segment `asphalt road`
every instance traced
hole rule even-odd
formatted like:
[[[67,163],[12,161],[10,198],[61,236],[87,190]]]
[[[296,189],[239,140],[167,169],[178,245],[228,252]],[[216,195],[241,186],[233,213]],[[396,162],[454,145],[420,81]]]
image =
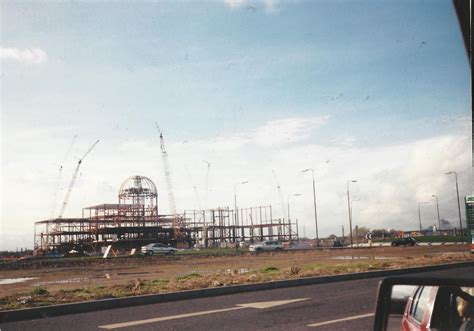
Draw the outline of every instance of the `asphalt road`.
[[[0,324],[0,331],[19,330],[105,330],[109,329],[130,330],[291,330],[372,330],[375,301],[379,279],[359,280],[245,293],[207,298],[148,305],[48,318],[37,320]],[[471,277],[474,273],[474,267],[438,271],[432,274],[455,277],[456,276]],[[261,302],[267,302],[270,307],[265,307]],[[285,302],[285,300],[296,300],[292,302]]]

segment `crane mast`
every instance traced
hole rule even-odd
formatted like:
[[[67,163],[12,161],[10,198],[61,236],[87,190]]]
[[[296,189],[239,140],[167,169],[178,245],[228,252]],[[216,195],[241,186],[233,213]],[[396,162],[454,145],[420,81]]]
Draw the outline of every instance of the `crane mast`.
[[[80,167],[82,163],[82,162],[85,158],[99,142],[99,140],[97,140],[89,149],[79,160],[77,164],[76,168],[74,172],[63,202],[61,208],[58,218],[62,218],[63,215],[65,210],[71,193],[78,175]]]
[[[159,128],[158,124],[155,121],[155,125],[159,134],[160,141],[160,145],[164,169],[166,182],[168,190],[168,196],[170,209],[173,219],[173,226],[177,232],[177,235],[179,232],[179,227],[177,223],[177,219],[176,206],[174,197],[172,184],[170,167],[168,159],[168,154],[167,154],[164,140],[163,135]]]

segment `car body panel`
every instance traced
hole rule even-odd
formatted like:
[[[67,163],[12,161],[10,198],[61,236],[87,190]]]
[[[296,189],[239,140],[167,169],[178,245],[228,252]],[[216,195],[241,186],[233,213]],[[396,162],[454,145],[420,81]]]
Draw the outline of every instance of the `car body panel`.
[[[270,240],[255,244],[253,244],[249,246],[249,251],[259,252],[268,251],[280,251],[284,250],[284,245],[278,241]]]
[[[430,330],[430,326],[431,318],[436,297],[438,291],[438,287],[426,286],[420,286],[409,299],[406,306],[402,321],[401,331],[421,331]]]
[[[152,243],[141,247],[141,253],[150,255],[157,254],[174,254],[177,250],[176,248],[168,246],[164,244],[158,243]]]
[[[405,238],[400,238],[392,241],[391,245],[394,246],[415,246],[416,244],[416,240],[412,237],[403,237]]]

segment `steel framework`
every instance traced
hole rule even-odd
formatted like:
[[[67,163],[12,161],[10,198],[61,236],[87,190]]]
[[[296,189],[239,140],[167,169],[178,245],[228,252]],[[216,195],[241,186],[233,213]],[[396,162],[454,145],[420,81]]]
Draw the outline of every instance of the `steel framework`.
[[[35,250],[44,252],[55,251],[59,253],[64,253],[74,249],[79,249],[87,251],[98,251],[104,246],[112,244],[116,247],[125,249],[138,248],[149,243],[158,242],[170,244],[174,246],[189,247],[198,242],[206,247],[221,247],[229,245],[235,245],[241,242],[250,242],[274,239],[284,241],[298,239],[298,228],[297,223],[282,219],[272,219],[272,206],[262,206],[232,210],[228,207],[205,210],[188,210],[180,215],[159,215],[158,210],[158,196],[155,185],[149,178],[141,176],[134,176],[129,178],[121,185],[118,196],[119,204],[103,204],[82,208],[82,218],[58,218],[35,222]],[[235,221],[235,213],[238,213],[239,225]],[[176,223],[180,225],[179,229],[176,228]]]

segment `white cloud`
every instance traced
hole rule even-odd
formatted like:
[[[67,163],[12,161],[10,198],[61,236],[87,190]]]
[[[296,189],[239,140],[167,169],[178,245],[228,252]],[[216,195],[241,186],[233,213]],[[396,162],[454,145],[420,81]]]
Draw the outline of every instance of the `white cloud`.
[[[8,60],[20,62],[20,63],[30,65],[35,64],[39,64],[43,63],[47,61],[48,57],[47,53],[43,50],[39,48],[24,49],[12,48],[0,48],[0,60]]]
[[[224,2],[228,7],[232,8],[232,9],[241,7],[247,4],[249,2],[246,0],[224,0]]]
[[[416,229],[418,225],[417,201],[432,201],[431,194],[439,195],[440,217],[457,222],[457,208],[453,178],[443,174],[448,170],[458,171],[461,196],[470,192],[471,175],[470,130],[465,130],[450,134],[389,146],[360,148],[340,145],[321,145],[310,143],[311,131],[327,122],[327,117],[293,118],[270,121],[256,129],[230,136],[177,143],[167,136],[167,148],[173,181],[176,203],[179,210],[192,209],[204,204],[207,208],[233,206],[233,188],[236,181],[248,180],[249,184],[239,187],[239,204],[244,207],[272,204],[274,218],[286,217],[272,173],[274,168],[282,189],[285,206],[287,194],[300,192],[302,196],[291,199],[291,214],[300,221],[300,231],[304,226],[307,236],[314,235],[311,175],[301,173],[302,169],[313,167],[316,172],[318,215],[321,236],[340,233],[342,224],[347,229],[346,181],[353,178],[358,180],[351,188],[351,197],[361,200],[354,205],[354,225],[378,228]],[[15,244],[0,240],[0,246],[10,248],[31,246],[33,223],[49,216],[57,171],[57,162],[62,159],[72,137],[64,130],[26,130],[6,132],[2,169],[3,207],[2,211],[3,235],[10,238],[16,235]],[[103,140],[83,163],[64,217],[80,217],[82,207],[117,201],[117,191],[122,181],[131,175],[140,174],[151,178],[157,184],[159,208],[164,213],[169,212],[166,185],[160,151],[154,130],[151,126],[149,138],[130,142]],[[62,186],[67,188],[77,161],[74,156],[83,154],[95,137],[85,138],[79,133],[77,144],[64,168]],[[430,225],[436,222],[435,205],[422,206],[423,225]],[[292,134],[298,143],[289,145],[284,138]],[[275,131],[288,133],[275,138]],[[209,172],[206,164],[203,160],[211,162]],[[64,190],[59,194],[60,200],[64,197]],[[280,148],[268,148],[269,144]]]
[[[280,1],[278,0],[263,0],[264,8],[266,14],[271,15],[279,13],[279,5]]]
[[[312,130],[316,129],[327,122],[330,116],[322,116],[320,117],[297,117],[279,120],[270,121],[263,126],[257,129],[253,137],[254,142],[262,146],[267,146],[282,145],[301,141],[309,137]]]
[[[311,136],[312,131],[324,125],[328,121],[329,116],[316,116],[311,117],[296,117],[270,121],[252,131],[243,132],[233,136],[228,136],[218,137],[208,140],[202,140],[186,143],[189,148],[193,150],[197,146],[207,145],[210,150],[218,152],[229,151],[235,151],[242,148],[246,148],[250,145],[254,145],[262,147],[283,147],[294,143],[303,141]]]

